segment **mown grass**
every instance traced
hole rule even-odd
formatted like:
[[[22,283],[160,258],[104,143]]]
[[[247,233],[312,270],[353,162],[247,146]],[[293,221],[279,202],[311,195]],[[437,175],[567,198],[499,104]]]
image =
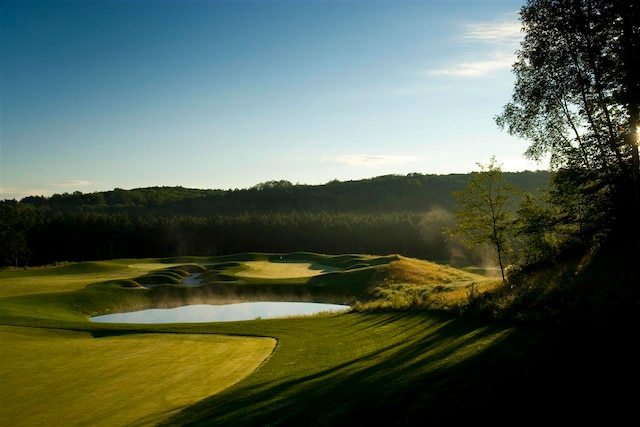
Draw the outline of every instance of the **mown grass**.
[[[246,277],[279,279],[286,278],[294,278],[313,277],[328,272],[336,270],[336,268],[327,266],[313,261],[311,262],[299,260],[284,260],[280,259],[269,261],[249,261],[242,264],[247,268],[236,273],[237,276]]]
[[[276,425],[334,426],[359,424],[414,425],[448,425],[466,423],[490,423],[494,425],[549,423],[602,423],[613,426],[634,415],[636,394],[631,392],[638,378],[635,325],[601,326],[575,324],[531,327],[457,316],[448,311],[410,310],[403,303],[380,310],[319,315],[311,317],[202,324],[144,325],[97,324],[87,321],[90,315],[168,301],[187,301],[197,291],[167,284],[147,289],[132,286],[133,280],[98,282],[76,291],[0,298],[0,324],[13,325],[11,330],[41,330],[82,335],[77,342],[129,336],[153,337],[170,348],[173,337],[194,335],[270,337],[279,341],[275,351],[254,373],[234,385],[197,402],[188,403],[177,413],[149,413],[150,420],[164,419],[163,425],[259,426]],[[437,268],[427,274],[432,266],[397,257],[315,256],[306,259],[338,267],[342,270],[291,283],[266,285],[274,289],[300,289],[321,297],[321,291],[339,289],[351,297],[375,300],[377,290],[401,285],[443,294],[468,291],[473,282],[477,292],[492,285],[481,277]],[[157,260],[155,272],[187,263],[200,264],[220,274],[246,260],[262,260],[271,255],[238,255],[227,258]],[[95,367],[90,362],[69,377],[50,367],[53,391],[73,386],[74,379],[97,367],[103,359],[97,353]],[[45,362],[46,353],[31,352],[22,358],[33,367]],[[82,425],[80,412],[75,419],[71,410],[65,423],[56,423],[55,415],[49,425]],[[14,416],[47,404],[30,398]],[[229,288],[258,289],[263,284],[247,281],[238,284],[226,283]],[[194,365],[215,363],[215,358],[204,354]],[[199,289],[214,292],[221,283],[212,282]],[[431,280],[418,282],[420,266]],[[20,367],[20,377],[28,381],[30,372]],[[152,398],[151,388],[140,392],[142,398]],[[89,384],[100,385],[102,380],[92,375]],[[284,255],[303,260],[304,252]],[[18,347],[19,341],[9,342],[4,349]],[[98,403],[117,411],[106,399]],[[180,369],[163,366],[168,375]],[[58,415],[66,409],[49,407]],[[137,364],[128,364],[130,369],[143,369]],[[25,387],[14,380],[13,389]],[[3,367],[10,371],[17,361]],[[115,362],[114,369],[126,369]],[[47,338],[40,341],[46,349]],[[152,384],[141,379],[142,386]],[[92,411],[88,403],[84,412]]]
[[[65,426],[81,425],[104,426],[153,425],[204,398],[227,388],[253,372],[271,353],[275,345],[275,340],[267,338],[234,337],[205,334],[135,334],[108,336],[97,338],[86,332],[31,328],[0,326],[0,338],[3,344],[0,348],[0,376],[2,383],[0,394],[0,425],[29,427],[38,425]]]
[[[244,381],[170,418],[164,425],[252,426],[275,425],[333,426],[360,425],[453,425],[464,423],[490,423],[494,425],[512,425],[516,419],[526,423],[545,423],[552,419],[558,422],[577,423],[598,420],[614,423],[631,412],[632,397],[617,386],[618,382],[630,385],[632,380],[619,376],[626,371],[619,365],[595,368],[590,363],[611,363],[613,358],[603,349],[595,348],[585,339],[592,335],[575,331],[514,328],[497,324],[484,324],[468,319],[414,311],[381,313],[353,313],[307,319],[255,322],[239,325],[212,325],[210,330],[225,333],[257,333],[279,336],[278,349],[265,365]],[[629,343],[615,344],[616,349],[630,349]],[[615,341],[605,338],[603,343],[610,350]],[[630,355],[620,355],[625,363],[631,362]]]
[[[156,260],[119,260],[95,262],[65,263],[67,264],[30,268],[8,268],[0,269],[0,297],[30,294],[73,291],[81,289],[89,284],[99,281],[125,279],[135,277],[163,267],[165,264]]]

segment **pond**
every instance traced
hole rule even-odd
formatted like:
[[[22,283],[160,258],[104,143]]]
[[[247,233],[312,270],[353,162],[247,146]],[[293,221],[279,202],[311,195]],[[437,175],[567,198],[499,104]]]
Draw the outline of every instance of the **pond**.
[[[349,309],[348,305],[302,302],[245,302],[241,303],[219,305],[199,304],[163,309],[149,309],[131,312],[109,314],[92,317],[91,321],[101,323],[123,323],[144,324],[222,322],[285,317],[303,315],[310,315],[327,312],[340,312]]]

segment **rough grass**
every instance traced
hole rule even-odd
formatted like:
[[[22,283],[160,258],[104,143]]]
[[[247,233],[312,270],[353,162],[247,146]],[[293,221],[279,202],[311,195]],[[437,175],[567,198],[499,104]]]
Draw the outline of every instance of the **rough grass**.
[[[353,304],[352,308],[357,311],[388,310],[426,309],[456,313],[460,311],[470,298],[475,295],[495,288],[500,282],[481,275],[426,261],[403,257],[399,257],[396,261],[390,263],[382,269],[378,269],[372,280],[366,297]]]
[[[409,283],[420,286],[437,286],[449,288],[451,289],[465,287],[473,283],[480,285],[486,284],[491,280],[481,275],[468,272],[445,265],[437,264],[432,262],[404,257],[400,257],[397,261],[391,262],[385,272],[385,276],[384,280],[389,283]]]

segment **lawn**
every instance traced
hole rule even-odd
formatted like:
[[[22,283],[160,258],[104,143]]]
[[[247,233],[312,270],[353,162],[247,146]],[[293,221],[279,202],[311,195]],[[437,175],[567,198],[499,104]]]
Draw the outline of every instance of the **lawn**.
[[[242,277],[273,278],[283,279],[281,278],[312,277],[328,272],[338,270],[338,268],[323,265],[316,262],[310,262],[291,260],[283,261],[279,259],[274,261],[247,261],[244,264],[247,269],[239,272],[235,275]]]
[[[190,334],[132,334],[96,337],[89,332],[0,326],[0,384],[0,425],[29,427],[38,425],[61,426],[81,425],[102,426],[153,425],[179,411],[236,383],[254,371],[272,352],[276,342],[269,338],[232,337],[220,335]]]
[[[99,281],[123,279],[145,274],[156,269],[169,267],[176,264],[170,264],[149,260],[114,260],[116,261],[74,263],[65,265],[27,269],[10,269],[0,272],[0,297],[55,292],[66,292],[81,289],[87,285]]]
[[[2,345],[0,420],[2,425],[38,425],[38,413],[45,414],[47,426],[96,425],[105,418],[105,425],[315,426],[364,425],[454,425],[464,423],[516,424],[521,423],[602,423],[614,426],[635,415],[638,369],[633,324],[610,329],[582,325],[538,327],[494,323],[424,310],[355,312],[296,318],[198,324],[118,325],[91,323],[87,316],[110,310],[152,303],[155,290],[164,289],[162,295],[181,295],[175,285],[165,285],[148,290],[118,286],[118,282],[101,283],[117,272],[102,265],[95,272],[67,273],[72,281],[76,274],[94,274],[97,282],[80,289],[61,284],[63,291],[45,294],[14,295],[0,298],[0,326]],[[313,256],[301,260],[339,269],[287,285],[303,288],[348,287],[350,293],[360,292],[396,258]],[[247,270],[240,255],[233,259],[145,260],[146,265],[127,279],[189,261],[217,265],[222,272]],[[439,268],[423,286],[444,286],[453,290],[477,277]],[[30,280],[29,275],[45,286],[47,272],[26,270],[23,278],[14,271],[0,272],[0,279]],[[421,263],[414,263],[402,273],[393,268],[388,275],[403,281],[417,272]],[[133,262],[107,261],[108,265],[129,265]],[[245,261],[266,261],[264,257],[250,256]],[[58,270],[49,277],[65,282]]]

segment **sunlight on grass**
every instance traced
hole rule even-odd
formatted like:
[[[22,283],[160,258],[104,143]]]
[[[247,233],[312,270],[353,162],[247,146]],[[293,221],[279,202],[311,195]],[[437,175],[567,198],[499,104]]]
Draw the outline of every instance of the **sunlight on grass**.
[[[114,426],[119,425],[153,425],[181,409],[225,389],[253,372],[272,353],[276,341],[269,338],[246,338],[215,335],[173,334],[138,334],[93,338],[89,333],[0,326],[0,361],[0,426],[68,425]]]
[[[442,311],[456,312],[469,301],[470,297],[494,288],[497,282],[493,279],[447,266],[422,260],[400,257],[399,260],[391,262],[378,274],[369,290],[369,297],[364,301],[358,301],[352,305],[352,309],[358,311],[387,310],[428,309]]]
[[[136,262],[122,263],[122,261],[105,261],[98,263],[74,263],[61,266],[42,267],[25,269],[13,269],[0,271],[0,297],[56,292],[66,292],[81,289],[91,283],[129,278],[148,273],[153,270],[175,266],[181,264],[168,264],[157,262]]]
[[[488,281],[486,277],[451,267],[427,261],[402,257],[400,260],[389,263],[385,280],[391,283],[409,283],[424,286],[429,285],[434,286],[463,287],[473,283],[484,283]]]
[[[340,270],[310,278],[278,279],[245,278],[239,285],[231,281],[198,287],[163,285],[150,289],[137,288],[133,279],[147,273],[171,273],[170,266],[198,260],[126,260],[68,264],[51,268],[0,271],[0,280],[21,280],[57,290],[57,293],[0,297],[0,426],[45,426],[256,425],[339,425],[357,420],[360,424],[417,425],[427,420],[434,425],[447,425],[462,412],[474,418],[507,408],[529,415],[531,400],[550,410],[537,413],[543,422],[560,409],[572,418],[584,408],[582,402],[567,410],[564,396],[577,394],[592,407],[611,394],[612,384],[626,366],[613,376],[607,369],[605,387],[599,386],[575,360],[592,357],[587,366],[615,366],[619,355],[632,354],[625,339],[614,339],[616,351],[593,345],[581,333],[573,340],[573,330],[521,328],[456,314],[484,301],[484,292],[498,289],[502,282],[434,263],[395,256],[370,259],[357,256],[322,257],[296,253],[273,266],[290,271],[294,259],[310,271],[314,262]],[[268,289],[299,288],[306,293],[313,289],[350,292],[348,298],[365,297],[360,308],[345,313],[262,320],[152,325],[100,325],[87,319],[97,313],[128,311],[164,303],[166,298],[181,304],[202,293],[264,288]],[[233,279],[243,262],[262,261],[257,255],[235,255],[232,261],[209,258],[201,261],[209,273]],[[58,292],[66,287],[75,290],[79,280],[92,280],[91,274],[104,278],[111,274],[126,278],[93,284],[75,292]],[[567,384],[584,378],[585,382],[569,389],[556,386],[559,378]],[[610,408],[619,408],[620,394]],[[604,349],[594,357],[593,348]],[[538,393],[552,384],[542,396]]]
[[[269,278],[282,278],[313,277],[325,273],[338,270],[337,268],[324,265],[315,262],[293,261],[290,260],[281,262],[259,261],[248,261],[243,263],[248,269],[236,273],[237,276],[246,277]]]

